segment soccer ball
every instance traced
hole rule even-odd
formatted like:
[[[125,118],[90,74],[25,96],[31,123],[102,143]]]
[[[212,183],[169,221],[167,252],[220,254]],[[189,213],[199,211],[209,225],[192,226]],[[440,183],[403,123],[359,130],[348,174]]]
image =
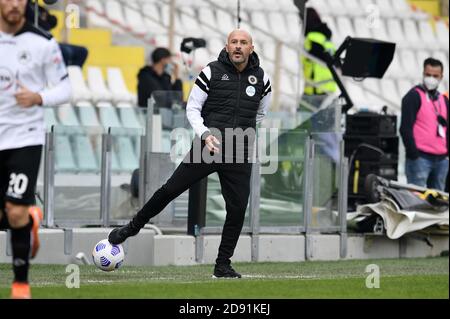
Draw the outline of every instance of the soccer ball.
[[[112,271],[119,268],[122,264],[124,260],[124,251],[122,245],[111,245],[107,239],[103,239],[95,245],[92,254],[93,261],[96,267],[104,271]]]

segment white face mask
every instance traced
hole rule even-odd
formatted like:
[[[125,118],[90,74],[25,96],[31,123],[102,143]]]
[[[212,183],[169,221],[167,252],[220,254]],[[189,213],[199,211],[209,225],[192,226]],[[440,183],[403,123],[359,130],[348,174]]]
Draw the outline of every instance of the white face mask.
[[[431,91],[435,90],[439,87],[440,81],[441,80],[435,79],[437,78],[430,76],[426,76],[428,77],[424,77],[423,82],[423,83],[427,90]]]

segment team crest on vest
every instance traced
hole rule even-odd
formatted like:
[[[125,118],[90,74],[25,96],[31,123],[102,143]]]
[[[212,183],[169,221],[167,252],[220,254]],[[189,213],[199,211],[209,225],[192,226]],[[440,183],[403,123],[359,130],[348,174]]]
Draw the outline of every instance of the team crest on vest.
[[[251,74],[248,78],[248,82],[253,85],[256,85],[258,81],[256,76],[252,75]]]
[[[249,97],[253,97],[255,95],[256,91],[255,87],[251,86],[247,86],[246,91],[246,93]]]
[[[221,79],[223,81],[228,81],[229,80],[229,76],[226,74],[224,74]]]

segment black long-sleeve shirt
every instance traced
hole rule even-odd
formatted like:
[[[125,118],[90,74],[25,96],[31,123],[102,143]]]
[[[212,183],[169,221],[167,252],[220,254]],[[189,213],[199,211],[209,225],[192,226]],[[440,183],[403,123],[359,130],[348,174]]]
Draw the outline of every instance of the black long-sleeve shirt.
[[[170,75],[164,73],[160,76],[149,66],[145,66],[139,71],[138,76],[138,102],[139,106],[143,107],[147,107],[147,101],[151,96],[154,91],[182,91],[182,81],[178,79],[172,84]],[[157,101],[158,106],[163,107],[170,107],[170,98],[163,98],[164,102]]]
[[[417,149],[414,137],[413,132],[414,125],[416,121],[417,114],[421,106],[421,99],[419,94],[416,90],[417,87],[422,90],[426,90],[422,86],[418,85],[410,90],[402,99],[402,104],[400,132],[405,147],[406,153],[406,157],[412,159],[418,158],[421,152]],[[447,122],[447,152],[449,148],[449,138],[448,119]],[[450,114],[449,109],[449,100],[445,97],[446,104],[447,110],[447,114]],[[430,94],[430,96],[433,100],[438,98],[438,94]]]

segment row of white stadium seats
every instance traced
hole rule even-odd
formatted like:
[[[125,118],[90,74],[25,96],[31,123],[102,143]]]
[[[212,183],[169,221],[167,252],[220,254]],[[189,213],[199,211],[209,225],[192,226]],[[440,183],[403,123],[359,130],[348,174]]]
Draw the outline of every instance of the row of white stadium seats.
[[[414,11],[407,0],[340,0],[342,1],[334,0],[310,0],[307,5],[316,8],[321,13],[336,16],[347,16],[351,17],[366,16],[390,18],[412,18],[418,20],[424,20],[429,18],[428,14],[419,10]]]
[[[365,38],[374,38],[380,40],[394,42],[401,48],[408,48],[417,49],[421,48],[436,49],[449,50],[449,30],[448,25],[442,21],[436,21],[436,32],[428,21],[417,21],[408,18],[402,19],[393,18],[372,20],[368,18],[358,17],[352,19],[345,16],[340,16],[336,18],[325,15],[323,18],[328,24],[333,33],[333,41],[338,45],[342,43],[346,36]]]
[[[99,105],[99,103],[108,104],[115,104],[118,106],[129,106],[136,105],[136,96],[128,91],[120,69],[115,67],[111,67],[107,69],[107,85],[104,80],[102,72],[100,68],[91,66],[87,68],[87,85],[84,79],[81,68],[77,66],[69,66],[68,71],[73,93],[72,96],[72,104],[91,103]]]

